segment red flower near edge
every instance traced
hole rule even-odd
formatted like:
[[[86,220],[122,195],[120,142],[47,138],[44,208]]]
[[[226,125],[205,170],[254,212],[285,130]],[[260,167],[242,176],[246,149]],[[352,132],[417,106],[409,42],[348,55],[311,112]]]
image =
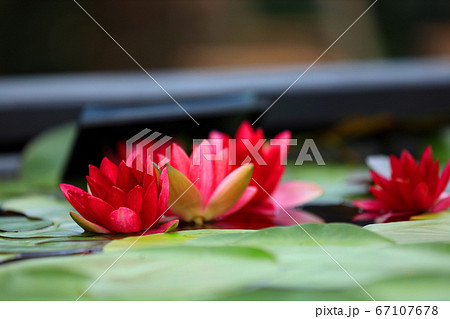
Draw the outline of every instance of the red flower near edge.
[[[443,193],[450,179],[450,160],[446,165],[440,177],[439,174],[439,160],[433,161],[433,156],[431,147],[427,146],[418,164],[408,151],[403,151],[400,158],[390,155],[391,171],[391,178],[388,179],[373,171],[369,171],[376,186],[370,187],[370,191],[377,199],[355,200],[354,205],[361,209],[362,213],[356,216],[354,220],[374,220],[377,222],[386,222],[408,220],[413,216],[427,212],[432,213],[438,212],[447,209],[450,205],[450,194]]]
[[[89,175],[87,179],[89,192],[68,184],[60,184],[61,189],[67,199],[78,212],[79,214],[71,212],[71,216],[84,230],[97,233],[134,233],[153,228],[146,233],[157,233],[167,231],[177,227],[178,220],[171,221],[156,228],[156,224],[167,208],[169,195],[169,183],[166,168],[159,174],[156,168],[153,175],[139,171],[129,166],[123,161],[117,166],[105,157],[102,161],[99,169],[93,165],[89,165]]]
[[[303,211],[292,209],[314,199],[323,193],[322,188],[318,185],[310,182],[302,181],[291,181],[280,183],[286,166],[282,164],[286,157],[291,135],[290,131],[284,131],[275,136],[272,140],[277,142],[274,145],[265,141],[264,131],[260,128],[254,130],[250,123],[245,120],[239,127],[235,135],[236,142],[235,149],[236,165],[233,167],[239,167],[244,161],[254,165],[253,173],[250,185],[257,189],[256,195],[236,214],[229,216],[237,222],[251,218],[255,214],[262,214],[268,217],[272,216],[282,224],[286,224],[285,220],[281,222],[280,215],[284,218],[286,214],[280,211],[279,205],[289,212],[290,215],[295,216],[296,222],[322,222],[321,218]],[[229,145],[231,137],[226,134],[216,131],[212,131],[209,136],[210,139],[223,139],[223,147],[233,148]],[[249,149],[249,145],[258,149],[257,153],[264,161],[257,160]],[[287,224],[288,224],[296,223],[289,218]]]

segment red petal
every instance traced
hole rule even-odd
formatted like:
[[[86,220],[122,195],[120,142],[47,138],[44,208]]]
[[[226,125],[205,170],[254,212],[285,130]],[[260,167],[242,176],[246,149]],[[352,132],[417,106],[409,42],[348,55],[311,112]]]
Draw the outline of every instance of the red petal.
[[[102,200],[107,200],[108,198],[108,191],[100,184],[96,182],[89,176],[86,177],[89,188],[90,191],[92,195],[104,199]]]
[[[289,208],[293,208],[304,204],[318,197],[323,194],[323,189],[318,185],[314,183],[307,182],[301,181],[289,181],[281,184],[276,188],[272,195],[273,198],[285,209]]]
[[[175,143],[172,144],[172,149],[170,161],[171,166],[172,166],[181,172],[183,175],[188,176],[189,172],[190,164],[190,160],[186,153],[180,146]]]
[[[377,173],[373,171],[370,171],[370,174],[374,183],[379,185],[382,188],[389,192],[390,190],[391,192],[391,186],[389,180],[385,178]]]
[[[117,178],[117,186],[127,193],[135,186],[138,184],[136,179],[130,167],[129,167],[122,161],[119,166]]]
[[[219,217],[224,218],[228,216],[237,212],[248,204],[256,194],[258,190],[257,187],[253,186],[248,186],[244,193],[236,204],[230,209]]]
[[[372,199],[368,199],[366,200],[357,200],[353,201],[353,204],[357,207],[364,211],[376,211],[376,212],[388,210],[385,204],[377,200]]]
[[[142,230],[141,221],[137,213],[130,209],[126,207],[122,207],[113,211],[109,216],[109,228],[113,231],[119,233],[133,233]]]
[[[177,225],[178,227],[179,220],[173,220],[168,222],[167,222],[154,229],[151,229],[147,231],[145,231],[143,235],[155,234],[159,233],[163,233],[170,232],[176,229]]]
[[[138,213],[142,210],[141,209],[143,203],[144,193],[144,189],[139,185],[137,185],[127,194],[126,199],[127,204],[125,205],[129,208]]]
[[[108,203],[114,207],[114,209],[115,209],[126,206],[126,198],[127,194],[122,190],[117,187],[113,186],[109,192],[108,197]]]
[[[413,156],[408,152],[409,151],[404,150],[401,155],[401,159],[404,173],[405,173],[408,175],[404,177],[408,177],[413,176],[416,171],[417,165],[417,163]]]
[[[166,211],[168,206],[169,196],[169,181],[168,177],[167,168],[164,168],[162,172],[159,180],[160,186],[160,191],[158,201],[158,207],[157,212],[158,216],[162,216]]]
[[[403,177],[403,171],[402,166],[399,159],[396,157],[392,155],[390,157],[391,168],[392,170],[391,174],[393,179]]]
[[[445,210],[450,207],[450,195],[439,200],[430,210],[430,212],[439,212]]]
[[[86,231],[88,232],[106,234],[111,233],[109,230],[101,226],[91,222],[76,213],[70,212],[70,215],[73,220],[82,228]]]
[[[402,207],[402,203],[400,202],[390,194],[388,193],[382,189],[377,187],[371,187],[369,188],[371,192],[378,200],[382,202],[388,207],[392,210],[394,210],[398,209]]]
[[[106,176],[107,176],[110,181],[114,184],[116,183],[117,177],[118,167],[113,163],[106,157],[104,157],[101,163],[100,167],[100,171]]]
[[[97,220],[95,216],[92,212],[90,208],[87,200],[91,195],[81,189],[71,185],[67,184],[60,184],[61,189],[66,198],[69,202],[77,211],[82,216],[86,219],[96,223]]]
[[[382,215],[376,218],[375,221],[377,223],[396,222],[401,221],[408,221],[414,215],[418,213],[415,211],[408,211],[406,212],[393,212]]]
[[[431,195],[430,197],[428,186],[423,182],[422,182],[418,184],[414,190],[413,194],[413,198],[415,205],[416,210],[420,210],[424,211],[429,209],[432,204],[431,199]]]
[[[430,173],[433,163],[433,156],[431,146],[428,145],[425,149],[423,153],[419,162],[418,168],[420,173],[423,178],[427,177]]]
[[[438,198],[439,196],[446,188],[450,178],[450,160],[449,160],[444,168],[443,173],[442,171],[441,177],[439,181],[437,192],[438,196],[437,194]]]
[[[189,177],[190,181],[193,182],[197,181],[195,185],[202,195],[204,201],[207,203],[215,187],[214,165],[214,161],[211,159],[205,158],[205,154],[215,154],[215,150],[214,146],[210,144],[206,139],[201,144],[194,148],[192,155],[192,160],[190,168]]]
[[[235,136],[237,140],[246,139],[252,140],[253,138],[254,133],[252,125],[247,121],[245,121],[241,123],[236,132]]]
[[[143,227],[145,229],[151,226],[160,216],[157,216],[158,195],[157,191],[156,180],[154,180],[149,186],[146,191],[143,201],[142,206],[140,213],[140,217],[142,221]]]
[[[281,208],[274,217],[274,219],[278,225],[294,225],[306,223],[322,223],[325,221],[318,216],[315,215],[308,212],[296,209],[289,209],[281,210]]]
[[[96,217],[98,222],[96,222],[97,224],[104,225],[106,224],[108,215],[115,209],[111,206],[111,205],[99,198],[93,196],[89,196],[88,198],[88,202],[91,209],[91,210]]]
[[[367,221],[374,220],[379,217],[385,215],[384,213],[378,212],[363,212],[353,217],[353,220],[356,221]]]
[[[96,167],[92,165],[89,165],[89,177],[97,183],[101,185],[105,190],[109,190],[113,185],[113,184],[110,179],[106,176]]]
[[[393,187],[396,191],[394,194],[399,197],[399,199],[403,202],[403,206],[406,207],[410,208],[414,207],[413,191],[411,183],[406,182],[402,179],[392,180]]]

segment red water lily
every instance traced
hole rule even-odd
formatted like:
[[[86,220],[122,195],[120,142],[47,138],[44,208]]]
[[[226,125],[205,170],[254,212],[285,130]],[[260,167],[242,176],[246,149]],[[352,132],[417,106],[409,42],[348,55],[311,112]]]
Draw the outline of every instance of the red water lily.
[[[193,221],[198,224],[233,214],[248,203],[256,194],[256,187],[249,185],[254,165],[247,165],[232,169],[229,164],[228,149],[224,148],[216,152],[215,147],[206,140],[199,145],[195,147],[190,157],[186,153],[177,143],[172,144],[170,161],[166,158],[168,175],[170,182],[170,193],[169,202],[171,206],[171,212],[186,221]],[[214,160],[205,157],[212,154],[216,156]]]
[[[439,160],[434,161],[431,147],[427,146],[418,164],[408,151],[403,151],[400,158],[390,155],[391,173],[390,178],[382,176],[374,171],[370,171],[371,176],[375,186],[370,187],[370,191],[374,195],[376,199],[357,200],[353,204],[363,211],[354,218],[357,220],[374,220],[377,222],[386,222],[408,220],[413,216],[427,212],[434,213],[447,209],[450,205],[450,194],[443,193],[450,179],[450,161],[448,162],[440,177],[439,170]]]
[[[318,217],[303,211],[295,210],[294,208],[314,199],[322,194],[322,188],[316,184],[304,181],[291,181],[280,183],[285,169],[285,161],[291,137],[290,131],[284,131],[275,136],[270,143],[265,140],[264,132],[261,128],[253,129],[249,122],[245,121],[239,127],[235,135],[235,153],[236,163],[233,168],[239,167],[243,162],[252,163],[254,166],[253,176],[250,185],[256,188],[257,192],[247,204],[240,209],[240,213],[245,214],[235,214],[230,217],[238,223],[243,220],[247,220],[251,215],[256,214],[270,216],[274,216],[278,215],[278,219],[283,219],[283,224],[291,224],[295,222],[291,219],[285,220],[285,210],[293,216],[295,216],[296,222],[320,222],[323,220]],[[230,147],[231,136],[217,131],[212,131],[209,136],[210,139],[222,139],[224,147]],[[281,210],[279,206],[284,207]],[[254,154],[257,154],[257,159]]]
[[[68,184],[60,184],[61,189],[67,199],[80,214],[70,212],[71,217],[86,231],[98,233],[133,233],[147,231],[146,233],[157,233],[169,231],[177,226],[178,220],[171,221],[160,226],[156,227],[158,221],[167,208],[169,195],[169,182],[166,168],[160,173],[156,168],[153,175],[137,170],[123,161],[117,166],[105,157],[101,162],[100,169],[92,165],[89,166],[89,173],[87,180],[89,192]]]

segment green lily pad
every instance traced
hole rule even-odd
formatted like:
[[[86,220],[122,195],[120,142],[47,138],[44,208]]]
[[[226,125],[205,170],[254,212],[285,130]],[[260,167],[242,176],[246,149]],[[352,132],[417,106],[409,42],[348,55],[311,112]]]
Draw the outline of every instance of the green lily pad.
[[[388,245],[393,243],[390,240],[354,225],[341,223],[321,224],[310,223],[312,224],[304,224],[300,227],[297,225],[285,227],[274,227],[248,233],[226,234],[205,236],[193,240],[188,243],[190,245],[204,245],[208,246],[215,245],[224,245],[255,246],[259,247],[264,246],[302,246],[333,245],[350,246],[363,245],[367,246],[374,245]]]
[[[20,212],[29,217],[45,219],[58,222],[71,221],[69,213],[73,208],[66,200],[59,199],[54,196],[44,195],[28,195],[10,199],[4,202],[2,206],[3,210],[8,210]]]
[[[142,236],[136,242],[136,237],[125,237],[127,238],[111,241],[105,248],[105,252],[114,251],[123,251],[133,244],[133,249],[156,246],[168,246],[179,245],[193,239],[208,235],[217,234],[235,234],[253,232],[250,230],[235,230],[231,229],[227,230],[209,229],[201,229],[199,230],[189,230],[170,233],[165,233]]]
[[[82,296],[81,300],[173,300],[219,299],[232,291],[245,289],[259,284],[276,268],[273,256],[259,249],[240,247],[221,247],[212,249],[201,247],[155,247],[128,252],[119,260]],[[2,286],[0,293],[0,300],[75,300],[97,279],[99,275],[121,256],[121,253],[106,253],[101,255],[95,255],[33,260],[15,265],[7,264],[0,268],[0,279]]]
[[[51,252],[53,253],[58,252],[62,254],[76,253],[87,252],[101,249],[106,242],[106,240],[102,241],[98,240],[94,241],[90,240],[82,241],[84,240],[53,240],[36,238],[30,239],[12,239],[0,238],[0,253],[15,253],[44,254]]]
[[[77,128],[76,124],[67,124],[49,130],[34,138],[26,147],[23,153],[23,161],[22,165],[21,178],[29,183],[33,186],[38,187],[42,190],[43,188],[52,189],[56,189],[60,181],[73,144],[77,133]]]
[[[53,222],[47,220],[43,220],[31,219],[24,217],[13,217],[8,216],[6,217],[0,217],[0,234],[1,236],[1,231],[6,232],[13,232],[26,231],[42,229],[53,225]]]
[[[396,222],[383,224],[373,224],[365,226],[364,228],[378,234],[390,239],[398,243],[410,243],[433,242],[450,242],[450,219],[441,218],[443,219],[435,219],[415,221]]]

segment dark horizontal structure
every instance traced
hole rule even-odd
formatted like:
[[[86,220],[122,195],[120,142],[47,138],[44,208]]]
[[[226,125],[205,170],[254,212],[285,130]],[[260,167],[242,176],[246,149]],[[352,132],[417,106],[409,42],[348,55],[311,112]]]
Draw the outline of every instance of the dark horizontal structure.
[[[168,71],[150,71],[154,77],[201,125],[196,125],[147,75],[140,71],[6,77],[0,78],[0,148],[5,149],[20,146],[33,136],[48,127],[70,121],[80,120],[80,125],[89,129],[113,127],[148,126],[160,130],[170,124],[170,132],[187,130],[194,135],[203,134],[214,125],[224,129],[222,118],[246,118],[253,122],[305,69],[305,65],[278,67]],[[399,118],[419,118],[431,114],[442,120],[450,117],[450,60],[395,60],[317,65],[311,68],[257,123],[270,131],[288,128],[292,130],[313,129],[330,125],[349,115],[368,115],[388,112]]]

